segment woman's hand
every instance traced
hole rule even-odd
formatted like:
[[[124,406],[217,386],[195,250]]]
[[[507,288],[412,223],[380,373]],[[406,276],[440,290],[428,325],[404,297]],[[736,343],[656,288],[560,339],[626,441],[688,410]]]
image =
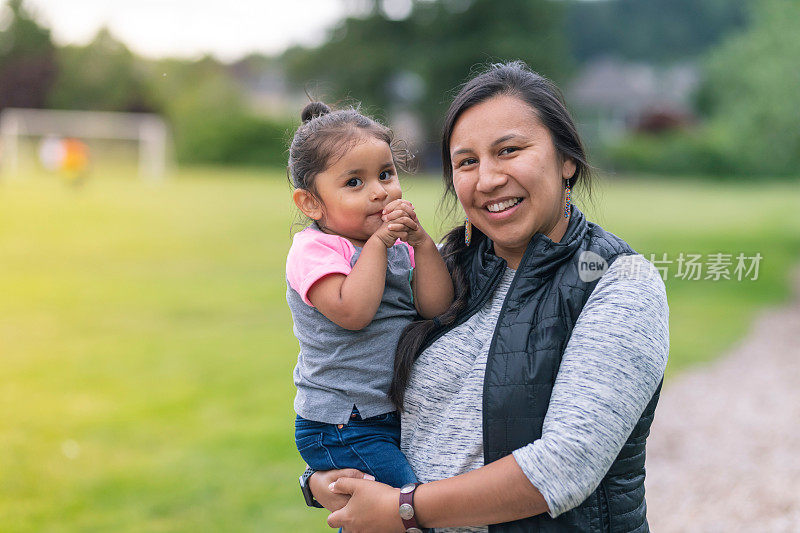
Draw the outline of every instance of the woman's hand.
[[[350,499],[344,507],[330,514],[327,520],[328,525],[332,528],[342,527],[347,533],[370,533],[378,531],[389,533],[395,532],[402,533],[405,529],[399,515],[399,490],[382,483],[349,477],[342,477],[330,485],[329,490],[336,495]]]
[[[352,478],[363,480],[374,480],[373,476],[364,473],[356,469],[339,469],[341,470],[317,471],[308,479],[308,484],[315,499],[329,511],[337,511],[346,505],[350,497],[349,495],[331,492],[329,486],[339,479]]]

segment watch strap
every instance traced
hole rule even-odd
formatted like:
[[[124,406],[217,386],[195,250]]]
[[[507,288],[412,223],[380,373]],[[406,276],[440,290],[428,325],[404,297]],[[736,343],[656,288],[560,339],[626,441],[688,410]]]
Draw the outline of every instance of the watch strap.
[[[308,486],[308,481],[312,474],[317,472],[309,467],[308,466],[304,473],[300,476],[299,481],[302,493],[304,497],[306,505],[310,507],[323,508],[323,506],[314,498],[309,485]]]

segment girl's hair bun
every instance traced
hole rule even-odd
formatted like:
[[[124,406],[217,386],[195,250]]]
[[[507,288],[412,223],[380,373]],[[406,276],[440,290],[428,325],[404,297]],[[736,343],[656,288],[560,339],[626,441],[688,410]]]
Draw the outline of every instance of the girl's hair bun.
[[[327,105],[322,102],[312,102],[307,104],[302,111],[301,116],[302,122],[305,123],[317,117],[325,115],[330,113],[331,109]]]

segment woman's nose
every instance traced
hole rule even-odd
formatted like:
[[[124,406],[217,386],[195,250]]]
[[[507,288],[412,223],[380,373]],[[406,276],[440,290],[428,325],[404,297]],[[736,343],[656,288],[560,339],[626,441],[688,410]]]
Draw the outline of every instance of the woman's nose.
[[[486,193],[491,192],[504,185],[507,181],[507,176],[498,165],[488,164],[483,163],[478,169],[478,178],[476,188],[479,192]]]

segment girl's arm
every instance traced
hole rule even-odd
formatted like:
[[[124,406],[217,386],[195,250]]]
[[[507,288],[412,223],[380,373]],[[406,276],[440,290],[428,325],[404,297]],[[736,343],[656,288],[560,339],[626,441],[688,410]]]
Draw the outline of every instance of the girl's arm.
[[[407,232],[406,242],[414,248],[415,265],[412,282],[412,288],[415,306],[420,315],[429,319],[445,312],[452,303],[454,296],[452,280],[441,255],[438,250],[434,241],[424,230],[418,220],[411,203],[406,200],[399,199],[387,205],[384,211],[384,217],[388,222],[403,223]]]
[[[432,318],[445,312],[451,306],[454,296],[452,280],[442,257],[432,238],[425,234],[426,239],[417,245],[413,245],[415,254],[415,267],[412,280],[412,288],[416,308],[420,315],[428,319]],[[420,225],[419,231],[424,233]]]
[[[395,223],[385,222],[378,231],[367,240],[358,259],[349,274],[331,274],[319,280],[308,290],[307,298],[320,312],[337,325],[350,330],[361,330],[372,321],[379,306],[384,291],[387,263],[387,248],[392,246],[398,238],[403,239],[408,237],[403,225]]]

